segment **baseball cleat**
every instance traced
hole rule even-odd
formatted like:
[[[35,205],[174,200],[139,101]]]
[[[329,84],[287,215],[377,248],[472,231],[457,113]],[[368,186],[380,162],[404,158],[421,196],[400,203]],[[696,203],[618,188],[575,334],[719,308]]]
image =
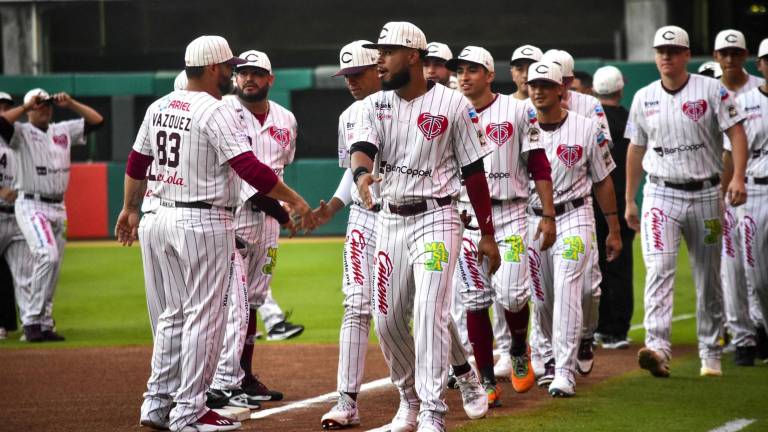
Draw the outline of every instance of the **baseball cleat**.
[[[605,336],[601,342],[601,347],[604,349],[625,349],[629,348],[630,344],[626,337],[616,336]]]
[[[272,341],[287,340],[299,336],[304,330],[304,326],[300,325],[293,324],[287,321],[282,321],[274,326],[267,334],[267,340]]]
[[[511,356],[512,369],[509,376],[514,390],[518,393],[523,393],[529,391],[533,386],[536,380],[534,374],[530,358],[530,347],[522,356]]]
[[[512,359],[510,353],[502,353],[494,366],[494,374],[497,380],[508,380],[512,372]]]
[[[638,352],[638,362],[641,368],[647,370],[655,377],[666,378],[670,376],[670,371],[668,361],[660,354],[648,348],[643,347]]]
[[[24,340],[28,342],[33,343],[43,342],[43,334],[41,328],[39,324],[35,324],[33,325],[29,325],[23,326],[23,331],[25,339]]]
[[[756,346],[744,346],[742,347],[736,347],[734,354],[734,363],[738,366],[754,366],[755,362],[756,354]]]
[[[209,411],[201,417],[195,422],[186,426],[179,431],[184,432],[217,432],[230,431],[238,429],[241,427],[241,422],[233,421],[224,417],[213,411]]]
[[[42,333],[43,341],[46,342],[56,342],[65,341],[65,337],[57,333],[53,330],[43,330]]]
[[[417,427],[417,420],[419,411],[418,407],[414,408],[411,408],[410,404],[406,401],[401,400],[399,409],[390,423],[390,432],[415,432]]]
[[[251,410],[257,410],[261,408],[259,401],[260,399],[255,398],[251,396],[246,393],[241,389],[234,389],[232,390],[224,391],[224,394],[228,395],[229,397],[228,405],[231,406],[247,408]]]
[[[461,392],[464,410],[467,415],[470,419],[478,419],[484,417],[488,410],[488,397],[483,387],[480,383],[474,371],[470,370],[469,372],[457,377],[459,388]]]
[[[547,387],[551,384],[554,379],[555,375],[555,363],[554,359],[550,359],[544,366],[544,371],[539,377],[536,384],[540,387]]]
[[[449,368],[447,384],[447,388],[450,389],[459,389],[456,377],[453,371],[453,367]]]
[[[756,358],[764,362],[768,362],[768,334],[763,326],[756,327]]]
[[[330,411],[323,415],[321,422],[322,429],[327,430],[339,429],[347,427],[356,426],[360,424],[360,419],[357,406],[356,401],[346,394],[342,392],[339,397],[335,406]]]
[[[594,363],[593,341],[590,337],[589,339],[583,339],[580,344],[577,356],[577,371],[583,376],[589,375],[593,369]]]
[[[257,377],[253,376],[247,377],[243,381],[242,390],[252,399],[260,401],[278,401],[282,400],[284,396],[281,392],[268,389],[263,383],[259,381]]]
[[[575,395],[575,383],[571,380],[565,377],[560,375],[556,375],[554,379],[550,385],[548,391],[551,396],[555,398],[562,397],[571,397]]]
[[[482,384],[486,392],[488,400],[488,404],[489,408],[492,408],[501,406],[501,392],[502,394],[501,386],[489,380],[484,379]]]
[[[229,404],[229,394],[221,390],[215,389],[211,389],[206,392],[206,406],[211,409],[218,409],[223,407]]]
[[[718,377],[722,376],[721,360],[716,358],[706,358],[702,359],[700,373],[701,376]]]

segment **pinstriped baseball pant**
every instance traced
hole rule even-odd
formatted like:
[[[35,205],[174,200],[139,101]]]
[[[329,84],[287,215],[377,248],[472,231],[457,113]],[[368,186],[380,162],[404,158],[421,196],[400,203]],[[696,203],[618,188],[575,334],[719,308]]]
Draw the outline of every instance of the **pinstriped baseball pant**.
[[[257,309],[264,303],[272,278],[277,259],[279,232],[280,227],[278,221],[261,211],[253,211],[248,202],[238,209],[235,221],[236,226],[235,235],[246,244],[247,253],[244,260],[249,287],[249,301],[252,308]]]
[[[229,292],[226,301],[228,306],[224,339],[215,374],[211,385],[212,389],[226,390],[239,388],[245,375],[240,363],[246,337],[250,311],[248,297],[248,283],[246,275],[243,271],[244,265],[241,252],[236,252],[230,264],[228,275],[228,282]]]
[[[670,339],[673,302],[673,290],[680,240],[684,237],[688,247],[690,264],[696,289],[696,311],[699,354],[701,358],[720,358],[722,349],[718,343],[723,322],[723,304],[720,274],[723,217],[719,186],[695,192],[687,192],[656,185],[649,182],[644,186],[644,197],[641,214],[641,243],[646,269],[644,300],[645,311],[644,324],[646,330],[645,345],[671,359],[671,344]]]
[[[25,198],[21,194],[15,203],[15,212],[18,225],[28,245],[32,255],[32,278],[29,293],[26,297],[24,310],[21,319],[24,325],[40,324],[43,329],[51,329],[54,325],[52,314],[53,310],[53,299],[60,272],[66,238],[66,227],[67,219],[64,204],[53,204]]]
[[[443,431],[447,406],[444,399],[451,348],[451,320],[449,312],[452,290],[452,282],[460,240],[460,220],[454,204],[433,208],[414,216],[401,216],[389,213],[386,204],[377,221],[377,240],[374,258],[374,276],[372,306],[376,330],[385,359],[389,367],[392,380],[401,394],[401,401],[415,407],[420,401],[419,424],[431,424]],[[410,333],[410,318],[413,317],[413,337]]]
[[[734,207],[726,204],[724,210],[721,272],[723,295],[723,302],[727,328],[733,338],[733,344],[738,347],[754,346],[756,342],[755,324],[750,317],[749,291],[752,289],[746,276],[742,252],[742,221],[744,214],[744,206]]]
[[[232,214],[223,209],[182,209],[161,207],[152,222],[144,229],[143,238],[148,239],[163,274],[161,286],[156,286],[157,293],[147,293],[165,299],[165,307],[157,319],[152,358],[152,372],[148,382],[141,411],[143,415],[156,415],[170,408],[173,400],[177,404],[170,412],[170,430],[176,431],[195,421],[207,412],[205,393],[211,382],[221,348],[227,307],[225,303],[230,265],[235,253]]]
[[[19,309],[19,314],[22,318],[22,323],[25,316],[29,316],[29,312],[27,312],[28,305],[32,303],[33,294],[31,290],[32,266],[32,255],[28,245],[25,240],[16,221],[16,216],[12,213],[0,213],[0,255],[4,256],[11,272],[14,285],[15,296]]]
[[[763,319],[762,324],[768,332],[768,323],[765,319],[768,315],[768,185],[756,185],[748,184],[747,189],[748,198],[744,206],[744,216],[742,220],[742,251],[746,276],[754,291],[758,306]]]

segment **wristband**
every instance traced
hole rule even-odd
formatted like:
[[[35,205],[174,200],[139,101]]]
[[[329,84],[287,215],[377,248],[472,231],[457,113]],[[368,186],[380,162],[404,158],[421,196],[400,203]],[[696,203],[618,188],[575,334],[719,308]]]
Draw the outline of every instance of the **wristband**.
[[[358,180],[362,175],[371,173],[370,172],[369,168],[363,167],[362,166],[355,169],[353,175],[353,181],[356,186],[358,181]]]

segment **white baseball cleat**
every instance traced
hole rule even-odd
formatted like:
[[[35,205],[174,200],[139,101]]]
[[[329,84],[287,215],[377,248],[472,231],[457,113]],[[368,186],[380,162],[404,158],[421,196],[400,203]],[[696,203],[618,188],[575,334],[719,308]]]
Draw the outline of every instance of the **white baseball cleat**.
[[[417,421],[419,410],[416,408],[411,408],[407,401],[405,402],[401,401],[400,406],[390,425],[390,432],[415,432],[417,427]]]
[[[356,402],[348,395],[344,393],[341,393],[335,406],[330,411],[323,415],[321,422],[321,426],[323,430],[335,429],[339,429],[347,427],[355,426],[360,424],[360,419]]]
[[[474,371],[470,371],[460,376],[457,376],[457,380],[461,393],[465,412],[470,419],[476,419],[483,418],[486,414],[488,410],[488,397],[484,388],[478,379]]]
[[[511,355],[508,353],[502,353],[494,366],[494,374],[497,380],[508,380],[511,374],[512,370],[512,364]]]
[[[561,375],[556,374],[554,379],[550,385],[548,390],[550,395],[553,397],[571,397],[575,395],[575,384],[573,380]]]
[[[706,358],[701,361],[702,365],[700,371],[700,375],[703,376],[717,377],[722,376],[721,360],[717,358]]]

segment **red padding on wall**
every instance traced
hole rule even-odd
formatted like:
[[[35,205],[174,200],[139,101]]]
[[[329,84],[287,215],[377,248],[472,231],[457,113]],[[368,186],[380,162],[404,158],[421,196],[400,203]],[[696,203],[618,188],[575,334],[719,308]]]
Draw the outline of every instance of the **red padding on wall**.
[[[65,200],[68,220],[67,239],[103,238],[108,236],[108,204],[107,165],[103,163],[72,164],[69,186],[65,196]]]

